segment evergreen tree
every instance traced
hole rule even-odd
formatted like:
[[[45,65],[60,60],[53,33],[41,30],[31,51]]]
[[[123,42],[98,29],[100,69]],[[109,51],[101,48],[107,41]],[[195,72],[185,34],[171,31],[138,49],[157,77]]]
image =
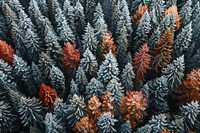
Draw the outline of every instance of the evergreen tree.
[[[164,2],[165,4],[164,0],[152,0],[152,1],[149,8],[151,10],[153,7],[155,10],[155,14],[157,17],[159,24],[161,22],[163,18],[163,15],[165,8]]]
[[[167,67],[162,70],[162,74],[160,75],[165,75],[165,76],[167,79],[167,83],[170,93],[174,91],[178,86],[179,85],[181,84],[181,80],[183,79],[185,68],[184,57],[183,55],[174,60],[173,61],[171,64],[167,65]]]
[[[135,51],[137,51],[141,44],[145,43],[146,41],[147,43],[147,39],[149,32],[150,34],[151,28],[151,26],[150,21],[151,21],[148,11],[146,11],[143,17],[142,18],[142,19],[139,25],[138,26],[136,33],[136,39],[135,37],[136,43],[134,47]]]
[[[88,22],[92,23],[93,19],[93,12],[95,11],[96,3],[97,5],[96,0],[85,0],[85,11],[86,17]]]
[[[111,50],[107,55],[105,61],[101,64],[98,73],[97,71],[98,79],[99,80],[105,85],[107,85],[109,83],[113,76],[118,76],[119,74],[118,64],[116,59],[112,53]]]
[[[199,3],[198,1],[192,9],[192,21],[194,19],[199,12],[200,6],[200,1]]]
[[[4,71],[0,70],[0,87],[5,90],[12,89],[16,89],[17,87],[16,83],[11,81],[12,80],[10,80],[8,75],[2,72]]]
[[[71,104],[67,105],[66,115],[67,115],[66,119],[67,117],[68,122],[71,126],[75,126],[73,125],[83,117],[85,116],[84,106],[85,108],[84,98],[75,94],[74,94],[72,98],[70,99],[70,103]]]
[[[129,61],[123,70],[122,74],[121,75],[121,80],[122,86],[126,92],[132,90],[134,86],[133,84],[133,80],[135,77],[134,71],[133,70],[132,65]]]
[[[114,98],[117,102],[122,102],[122,97],[124,96],[123,92],[124,94],[123,86],[122,88],[120,81],[119,83],[119,79],[115,76],[114,75],[108,84],[106,88],[108,92],[110,92]]]
[[[58,120],[56,119],[56,115],[54,115],[51,113],[47,113],[45,117],[45,122],[44,120],[45,126],[45,133],[64,133],[65,132],[63,128],[60,124],[60,120]]]
[[[75,16],[75,25],[77,32],[80,38],[82,35],[83,35],[85,27],[86,27],[86,20],[83,7],[79,0],[76,2],[75,8],[74,6]]]
[[[32,78],[34,83],[35,83],[37,88],[40,88],[41,84],[42,84],[43,80],[42,72],[40,71],[39,66],[34,63],[32,63],[31,68],[31,74],[33,78]]]
[[[187,0],[187,1],[181,9],[180,12],[181,21],[184,26],[190,23],[192,14],[192,10],[191,6],[192,4],[192,0]]]
[[[118,0],[116,3],[113,13],[111,20],[112,20],[111,23],[111,29],[112,33],[114,33],[115,35],[116,31],[116,30],[118,26],[117,25],[121,19],[121,13],[122,15],[121,6],[121,2],[122,1]]]
[[[76,81],[75,81],[77,85],[81,92],[83,92],[84,91],[86,86],[87,86],[88,82],[88,80],[82,67],[80,65],[76,72]]]
[[[64,75],[60,69],[58,67],[52,66],[52,68],[50,72],[49,77],[51,79],[51,83],[54,89],[56,89],[57,93],[61,95],[63,95],[65,92],[66,88],[65,83],[65,79]]]
[[[53,16],[53,20],[54,18],[56,30],[58,34],[60,39],[61,39],[61,41],[65,43],[69,41],[72,43],[76,42],[75,41],[75,37],[71,28],[70,28],[68,23],[63,13],[62,9],[61,9],[59,4],[57,0],[51,0],[51,5],[50,5],[52,10]]]
[[[6,18],[2,15],[0,15],[0,40],[10,41],[7,39],[9,38],[9,34],[8,25],[6,23]]]
[[[148,41],[148,45],[151,51],[152,50],[155,48],[155,43],[161,39],[161,33],[159,25],[156,29],[157,30],[154,30]]]
[[[142,127],[136,129],[138,130],[134,133],[152,133],[152,129],[148,124]]]
[[[56,99],[54,105],[54,114],[59,121],[60,119],[63,123],[66,119],[66,113],[67,107],[66,103],[63,103],[63,99],[57,98]]]
[[[102,96],[105,92],[105,89],[102,83],[95,78],[92,78],[88,84],[86,88],[85,94],[86,92],[86,98],[89,99],[93,96],[97,96],[98,97]]]
[[[1,70],[4,74],[9,75],[7,76],[11,79],[13,79],[12,71],[12,67],[6,62],[4,60],[0,59],[0,72]]]
[[[0,116],[0,132],[8,132],[10,131],[11,133],[13,128],[14,124],[13,126],[15,119],[16,121],[16,116],[14,115],[12,111],[13,111],[11,106],[8,102],[4,101],[1,100],[0,103],[0,113],[1,111]]]
[[[46,0],[36,0],[38,4],[39,8],[41,12],[44,16],[48,17],[48,11],[49,13],[48,8],[48,6]]]
[[[21,97],[19,105],[19,109],[18,111],[21,116],[20,118],[22,121],[21,123],[25,126],[34,126],[36,125],[31,125],[36,122],[43,123],[43,115],[41,103],[39,100],[34,97],[33,98],[29,98]]]
[[[123,124],[121,126],[120,133],[132,133],[132,128],[129,120],[128,120]]]
[[[100,18],[104,18],[104,15],[102,7],[100,3],[98,2],[96,7],[95,8],[94,15],[92,16],[94,16],[93,21],[94,25],[98,20]]]
[[[102,114],[100,118],[98,119],[97,124],[100,130],[100,133],[104,133],[108,132],[111,133],[115,133],[116,131],[117,130],[113,127],[118,120],[115,119],[113,115],[109,112],[104,112],[106,113]]]
[[[91,50],[93,54],[96,55],[97,45],[98,47],[98,42],[95,36],[94,31],[94,30],[90,24],[91,23],[88,23],[86,28],[85,29],[85,34],[83,36],[82,45],[83,43],[82,52],[86,51],[87,48],[89,48],[90,52]]]
[[[200,31],[198,29],[200,25],[199,21],[200,17],[200,10],[196,15],[192,22],[192,29],[193,29],[192,33],[193,31],[192,35],[192,39],[195,44],[195,47],[198,46],[199,41],[200,39],[199,40]]]
[[[152,29],[158,28],[156,27],[159,25],[158,18],[157,19],[155,8],[153,8],[153,9],[149,11],[150,17],[151,17],[151,21]]]
[[[86,73],[90,73],[88,74],[95,76],[97,72],[98,66],[98,64],[96,58],[89,49],[90,48],[87,48],[84,53],[83,56],[84,58],[81,59],[80,64],[80,65]]]
[[[166,114],[160,114],[158,115],[152,116],[151,120],[149,122],[150,127],[151,127],[153,132],[156,133],[158,133],[166,129],[167,129],[168,125],[168,123],[167,119]]]
[[[187,104],[182,106],[181,109],[181,113],[180,117],[183,118],[185,127],[186,130],[188,131],[192,129],[198,125],[200,124],[200,104],[196,101],[192,101],[191,103],[187,103]]]

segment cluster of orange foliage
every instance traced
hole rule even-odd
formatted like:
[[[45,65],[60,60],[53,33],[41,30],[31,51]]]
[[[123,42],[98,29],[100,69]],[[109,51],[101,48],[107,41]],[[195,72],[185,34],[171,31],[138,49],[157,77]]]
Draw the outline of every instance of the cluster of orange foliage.
[[[86,133],[97,133],[97,127],[99,126],[95,125],[98,123],[96,123],[99,117],[105,112],[112,112],[110,113],[114,114],[114,98],[112,97],[110,92],[106,92],[100,99],[98,97],[94,96],[89,99],[86,108],[88,116],[84,117],[78,121],[75,125],[74,130],[75,132]]]
[[[156,46],[153,52],[154,55],[153,60],[153,65],[154,65],[156,70],[158,70],[159,66],[161,68],[167,67],[165,66],[170,63],[172,58],[173,42],[173,35],[170,30],[167,30],[162,37],[157,43],[156,41]]]
[[[47,106],[49,111],[53,111],[54,107],[54,103],[56,98],[58,97],[56,91],[43,83],[42,83],[39,94],[39,97],[42,102],[45,106]]]
[[[136,11],[136,12],[133,16],[133,18],[137,25],[138,24],[139,24],[143,16],[145,11],[149,9],[148,8],[145,4],[144,6],[139,6],[137,10]]]
[[[178,10],[176,5],[174,5],[170,7],[165,11],[164,15],[166,16],[166,15],[174,13],[174,15],[176,19],[175,26],[174,25],[174,30],[179,30],[181,25],[180,20],[179,13],[178,15]]]
[[[114,43],[111,32],[108,33],[104,35],[100,49],[101,52],[104,58],[106,57],[107,53],[109,53],[111,51],[113,55],[114,55],[118,54],[116,52],[116,45]]]
[[[150,64],[151,56],[147,53],[149,52],[149,48],[147,44],[146,43],[138,50],[140,51],[136,52],[136,54],[133,60],[133,68],[136,74],[136,79],[139,83],[140,80],[145,80],[145,75],[147,70],[150,69]]]
[[[61,60],[63,63],[64,68],[74,68],[78,66],[80,61],[80,54],[79,49],[76,49],[76,45],[73,45],[69,43],[67,43],[66,42],[65,47],[62,52],[64,56]]]
[[[143,122],[143,118],[145,114],[145,112],[147,105],[147,99],[144,97],[143,96],[142,91],[130,91],[132,92],[127,92],[127,94],[123,99],[123,101],[121,105],[122,113],[126,114],[125,115],[125,119],[124,117],[125,120],[129,120],[132,126],[133,127],[137,127],[139,123],[142,123]]]
[[[180,105],[182,105],[186,103],[188,103],[192,101],[199,101],[200,103],[200,69],[196,70],[193,70],[189,75],[188,73],[187,78],[188,79],[184,80],[175,93],[174,96],[175,99],[178,99]]]
[[[5,42],[1,40],[0,41],[0,58],[7,62],[8,64],[12,65],[13,64],[14,50],[10,47],[12,46],[10,46]]]
[[[97,131],[98,130],[94,127],[98,127],[93,125],[95,124],[93,120],[92,122],[87,115],[86,117],[81,118],[80,121],[79,121],[75,124],[74,131],[80,133],[96,133]]]

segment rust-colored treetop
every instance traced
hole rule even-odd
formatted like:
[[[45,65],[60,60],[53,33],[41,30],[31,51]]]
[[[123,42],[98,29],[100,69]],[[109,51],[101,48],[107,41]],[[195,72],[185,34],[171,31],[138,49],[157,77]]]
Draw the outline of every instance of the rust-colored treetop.
[[[9,45],[4,41],[0,40],[0,59],[2,59],[8,63],[8,64],[12,65],[13,63],[14,54],[14,50],[12,49],[10,45]]]

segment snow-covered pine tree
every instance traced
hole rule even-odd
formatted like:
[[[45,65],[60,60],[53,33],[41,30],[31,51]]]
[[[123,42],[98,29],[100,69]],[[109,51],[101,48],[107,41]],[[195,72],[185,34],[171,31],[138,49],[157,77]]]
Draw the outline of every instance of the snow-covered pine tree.
[[[161,38],[161,33],[159,25],[156,29],[157,30],[154,30],[148,41],[148,45],[151,51],[152,50],[155,48],[155,42],[159,41]]]
[[[66,113],[67,117],[66,117],[68,121],[69,125],[71,125],[73,127],[75,123],[81,119],[81,118],[85,116],[85,109],[84,111],[85,106],[86,106],[84,102],[84,98],[81,96],[77,96],[79,95],[74,94],[72,98],[68,101],[70,101],[70,104],[67,105],[67,108]]]
[[[54,105],[54,114],[58,120],[61,120],[62,122],[66,121],[66,113],[67,107],[66,103],[63,102],[63,99],[57,98],[56,99]]]
[[[56,92],[60,95],[66,94],[65,93],[66,89],[65,82],[65,78],[63,73],[58,67],[54,66],[53,65],[50,71],[49,77],[51,81],[51,83],[54,89],[56,89]]]
[[[87,21],[90,23],[94,22],[93,21],[93,13],[95,10],[95,8],[97,4],[96,1],[98,0],[85,0],[85,6],[84,10],[85,8],[85,13]]]
[[[181,23],[182,21],[183,26],[185,26],[191,22],[192,12],[192,6],[191,8],[192,4],[192,0],[187,0],[187,1],[183,7],[181,8],[180,13]]]
[[[25,126],[37,126],[33,124],[33,123],[37,124],[35,123],[41,123],[39,124],[43,123],[43,116],[44,118],[41,104],[40,100],[34,97],[32,98],[21,97],[20,100],[18,112],[20,115],[20,119],[22,120],[21,123]]]
[[[86,21],[86,17],[85,16],[83,7],[79,0],[76,2],[76,6],[75,4],[74,9],[75,13],[74,11],[75,15],[75,24],[76,30],[80,38],[81,38],[84,32],[84,30],[87,24]]]
[[[83,57],[80,62],[80,66],[82,67],[85,72],[93,76],[95,76],[97,72],[98,66],[98,64],[96,58],[89,49],[90,48],[87,48],[84,53],[83,56]]]
[[[84,92],[85,90],[86,85],[87,87],[88,81],[88,80],[84,71],[82,67],[80,66],[79,66],[76,72],[76,79],[75,77],[76,80],[75,81],[80,91],[80,92]]]
[[[89,99],[93,96],[100,97],[105,93],[105,89],[103,85],[100,81],[95,78],[92,78],[88,84],[86,88],[85,94],[86,92],[86,98]]]
[[[101,81],[105,86],[109,83],[113,76],[118,76],[119,74],[118,64],[116,59],[112,53],[111,50],[106,56],[106,57],[105,61],[103,61],[97,73],[98,77],[97,79]]]
[[[132,128],[129,120],[126,121],[126,122],[122,124],[120,129],[120,133],[132,133]]]
[[[173,49],[174,49],[175,58],[176,57],[181,56],[183,54],[187,54],[186,52],[189,47],[190,47],[192,39],[192,23],[191,21],[188,25],[184,26],[179,34],[178,34],[176,39],[175,40]]]
[[[115,128],[114,129],[115,124],[118,120],[114,118],[114,116],[109,112],[104,112],[106,113],[102,114],[100,118],[98,119],[97,124],[100,130],[100,133],[107,133],[105,132],[113,133],[117,132]]]
[[[124,96],[124,92],[123,87],[122,88],[120,81],[119,83],[119,79],[115,76],[114,75],[106,87],[106,90],[111,93],[112,97],[114,97],[114,98],[116,102],[122,102],[122,97]]]
[[[145,11],[145,12],[139,25],[138,26],[136,33],[136,37],[135,38],[136,42],[134,46],[134,50],[137,51],[141,44],[145,43],[146,41],[147,43],[148,34],[150,33],[151,29],[151,19],[149,15],[148,11]]]
[[[165,9],[165,4],[164,6],[165,1],[163,0],[152,0],[151,4],[150,5],[149,10],[152,10],[153,7],[155,10],[155,14],[157,17],[159,24],[161,22],[163,18],[163,14]]]
[[[98,42],[95,35],[93,27],[89,24],[91,23],[88,23],[86,28],[85,29],[85,34],[81,37],[83,38],[82,43],[83,46],[81,52],[84,53],[84,50],[85,52],[88,47],[90,51],[95,55],[96,55],[97,45],[98,47]]]
[[[48,12],[49,14],[48,7],[46,0],[36,0],[38,4],[39,8],[41,12],[44,16],[48,17],[49,16]]]
[[[133,80],[135,77],[135,76],[132,65],[129,61],[126,66],[124,68],[121,75],[121,80],[120,80],[122,84],[122,86],[126,92],[132,90],[133,90],[134,85],[133,84]]]
[[[115,35],[117,27],[117,23],[120,23],[117,21],[120,21],[120,17],[122,13],[121,12],[121,1],[119,0],[116,2],[116,6],[115,4],[113,14],[111,20],[112,20],[111,23],[111,30],[114,35]]]
[[[150,127],[151,127],[153,132],[156,133],[158,133],[168,128],[168,123],[166,114],[160,114],[158,115],[152,116],[151,120],[149,122]]]
[[[51,0],[50,3],[50,7],[52,8],[50,8],[52,11],[53,21],[54,19],[55,23],[54,25],[58,34],[60,39],[62,40],[60,41],[65,43],[68,42],[74,43],[75,41],[75,37],[72,30],[69,25],[63,13],[62,9],[61,9],[59,4],[57,0]]]
[[[45,133],[64,133],[65,131],[65,130],[61,124],[60,126],[60,120],[57,120],[56,115],[55,115],[51,113],[47,113],[45,117],[44,124],[45,122]]]
[[[179,85],[180,85],[182,81],[184,75],[185,67],[184,59],[184,55],[181,56],[174,60],[173,61],[171,64],[167,65],[167,67],[163,69],[161,75],[165,75],[165,76],[167,79],[167,83],[169,91],[171,94],[178,86]]]

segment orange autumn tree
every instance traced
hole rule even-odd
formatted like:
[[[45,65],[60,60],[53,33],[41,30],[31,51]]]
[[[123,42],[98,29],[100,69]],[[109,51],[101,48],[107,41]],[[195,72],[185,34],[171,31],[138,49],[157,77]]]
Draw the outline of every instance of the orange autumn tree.
[[[0,59],[2,59],[8,63],[8,64],[12,65],[13,63],[14,54],[14,50],[12,49],[10,45],[9,45],[4,41],[0,40]]]
[[[97,126],[94,126],[95,123],[94,122],[90,120],[88,116],[81,118],[80,121],[76,122],[74,129],[75,132],[80,133],[96,133],[97,131]]]
[[[141,80],[145,80],[145,75],[147,70],[150,69],[150,64],[151,56],[147,53],[149,52],[149,48],[147,44],[145,43],[146,44],[142,45],[138,52],[137,51],[133,60],[133,68],[136,74],[136,76],[135,76],[137,81],[139,82]]]
[[[148,8],[145,4],[144,6],[139,6],[134,15],[133,14],[133,18],[137,25],[138,24],[139,24],[146,10],[148,10]]]
[[[175,30],[179,30],[181,25],[180,20],[179,13],[178,15],[178,10],[176,5],[174,5],[170,7],[166,10],[164,14],[165,16],[170,14],[174,13],[174,15],[176,19],[175,25],[174,28]]]
[[[129,91],[131,92],[127,92],[127,94],[123,99],[123,101],[121,105],[122,113],[126,114],[125,115],[124,119],[127,120],[129,120],[132,126],[133,127],[135,128],[136,127],[141,123],[143,122],[143,117],[144,119],[145,112],[147,105],[147,99],[143,96],[142,91]]]
[[[45,106],[47,106],[49,111],[53,111],[54,107],[54,103],[56,98],[58,97],[56,91],[43,83],[42,83],[39,94],[39,97],[42,102]]]
[[[63,67],[66,68],[74,68],[78,66],[80,61],[80,54],[79,49],[76,49],[76,45],[73,45],[69,43],[67,43],[66,42],[65,47],[62,52],[64,56],[61,60],[63,63]]]
[[[107,53],[109,53],[110,50],[114,56],[115,55],[117,54],[116,51],[116,45],[114,43],[111,32],[110,32],[106,34],[105,34],[103,38],[101,46],[100,45],[100,50],[104,58],[106,57]]]
[[[188,103],[192,101],[199,101],[200,103],[200,69],[196,70],[193,70],[191,73],[187,75],[187,79],[183,81],[181,85],[177,90],[174,95],[174,97],[176,100],[177,98],[179,102],[177,102],[181,105],[186,104],[184,103]]]
[[[153,61],[152,65],[155,66],[156,71],[158,71],[158,68],[162,68],[166,67],[166,65],[170,63],[172,59],[172,55],[173,45],[174,41],[173,43],[173,35],[170,30],[167,30],[158,42],[156,42],[156,46],[153,52]]]

